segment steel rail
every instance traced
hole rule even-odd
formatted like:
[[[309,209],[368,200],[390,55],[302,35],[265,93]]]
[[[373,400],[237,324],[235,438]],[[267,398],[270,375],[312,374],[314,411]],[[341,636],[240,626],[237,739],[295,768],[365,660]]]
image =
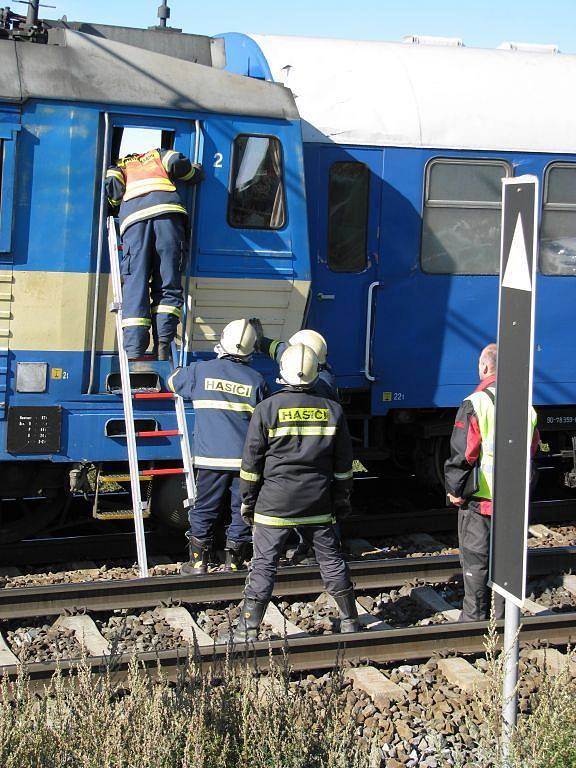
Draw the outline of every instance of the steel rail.
[[[261,672],[269,669],[272,658],[282,666],[284,653],[292,670],[303,671],[332,668],[343,662],[360,662],[391,663],[422,660],[440,653],[474,654],[484,652],[489,622],[456,623],[373,631],[368,630],[344,636],[339,634],[300,637],[258,642],[235,647],[232,655],[227,644],[190,649],[190,656],[207,668],[221,666],[229,657],[235,664],[250,664]],[[188,650],[176,649],[134,654],[130,653],[109,657],[87,657],[86,662],[95,673],[109,672],[116,682],[125,679],[130,662],[135,658],[153,675],[160,666],[166,679],[173,680],[181,675],[188,658]],[[545,642],[551,645],[571,645],[576,637],[576,612],[555,615],[526,617],[522,620],[521,639],[523,643]],[[52,662],[28,664],[25,671],[33,688],[42,689],[58,668],[65,674],[73,674],[79,660],[66,659]],[[21,669],[19,664],[2,667],[2,672],[13,680]],[[502,633],[503,623],[498,621],[498,634]]]
[[[211,573],[203,576],[162,576],[128,580],[115,580],[49,585],[0,590],[0,619],[6,620],[25,617],[58,615],[67,610],[106,611],[125,608],[145,608],[164,603],[186,603],[199,604],[241,600],[246,573]],[[397,558],[385,560],[356,561],[349,564],[352,577],[358,591],[395,587],[410,582],[424,581],[430,583],[447,582],[461,571],[457,555],[415,558]],[[279,570],[274,591],[275,596],[290,596],[317,594],[324,589],[318,569],[313,566],[291,566]],[[529,550],[529,575],[533,577],[568,571],[576,566],[576,546]]]

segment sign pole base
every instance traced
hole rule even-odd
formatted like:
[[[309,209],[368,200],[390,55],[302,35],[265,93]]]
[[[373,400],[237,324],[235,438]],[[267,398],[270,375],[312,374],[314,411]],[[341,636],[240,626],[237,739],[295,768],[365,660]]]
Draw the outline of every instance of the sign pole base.
[[[503,704],[502,714],[503,716],[502,743],[503,768],[509,768],[511,741],[517,722],[517,692],[519,653],[520,608],[510,599],[506,597],[505,606],[504,645],[503,649],[504,657]]]

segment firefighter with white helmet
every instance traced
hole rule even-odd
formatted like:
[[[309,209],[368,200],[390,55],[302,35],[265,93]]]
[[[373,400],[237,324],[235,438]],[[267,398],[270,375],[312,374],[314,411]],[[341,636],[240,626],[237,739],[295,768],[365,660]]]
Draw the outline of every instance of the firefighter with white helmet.
[[[195,413],[194,441],[194,464],[197,469],[197,497],[194,507],[190,511],[190,528],[188,532],[190,559],[182,568],[182,574],[205,574],[213,549],[215,527],[224,500],[230,492],[232,517],[226,533],[226,570],[236,570],[243,566],[247,547],[251,540],[251,531],[240,515],[239,476],[243,446],[251,417],[257,404],[269,394],[268,386],[262,375],[249,365],[256,341],[256,331],[246,319],[229,322],[221,333],[219,342],[215,348],[217,359],[195,362],[184,368],[177,368],[168,380],[168,387],[174,392],[192,401]]]
[[[335,529],[335,521],[350,514],[350,495],[352,484],[352,443],[341,406],[315,389],[318,376],[318,357],[310,347],[297,343],[287,347],[280,360],[280,372],[284,387],[256,407],[248,430],[240,473],[241,511],[244,519],[252,525],[254,554],[246,584],[243,611],[235,636],[236,641],[255,639],[272,592],[279,559],[291,530],[298,527],[306,541],[313,546],[326,589],[334,597],[341,614],[340,632],[353,632],[359,630],[353,588]]]
[[[303,329],[291,336],[288,342],[268,338],[264,336],[261,321],[257,318],[251,318],[250,322],[254,327],[258,336],[256,350],[268,355],[278,363],[287,348],[291,345],[301,343],[309,347],[316,353],[318,360],[318,377],[315,387],[316,391],[339,402],[339,398],[335,375],[327,361],[327,343],[323,336],[317,331],[310,329]]]

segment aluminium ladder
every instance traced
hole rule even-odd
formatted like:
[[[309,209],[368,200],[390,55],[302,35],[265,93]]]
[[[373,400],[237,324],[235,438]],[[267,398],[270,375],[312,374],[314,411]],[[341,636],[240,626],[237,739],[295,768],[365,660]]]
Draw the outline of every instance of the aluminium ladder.
[[[108,238],[113,294],[113,301],[109,308],[115,314],[116,332],[120,365],[121,385],[125,423],[134,522],[140,578],[148,577],[148,571],[143,516],[148,504],[142,500],[140,480],[156,476],[182,474],[185,478],[187,497],[184,501],[184,506],[189,507],[193,505],[196,495],[196,490],[184,402],[183,398],[170,392],[133,393],[131,389],[129,363],[123,342],[122,319],[122,285],[121,281],[118,242],[114,217],[108,217]],[[174,468],[154,468],[140,470],[138,465],[137,438],[157,438],[160,437],[179,437],[183,466]],[[132,398],[143,400],[153,400],[169,399],[174,401],[178,428],[174,430],[135,431]],[[185,296],[186,303],[189,297]]]

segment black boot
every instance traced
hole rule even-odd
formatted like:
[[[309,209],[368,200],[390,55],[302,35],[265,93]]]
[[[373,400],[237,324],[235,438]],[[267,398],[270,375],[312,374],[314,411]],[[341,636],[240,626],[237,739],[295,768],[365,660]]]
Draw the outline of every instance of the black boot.
[[[225,552],[226,557],[225,564],[225,571],[229,572],[241,570],[245,569],[245,559],[246,546],[244,542],[238,542],[228,539],[226,539]]]
[[[234,632],[234,641],[238,643],[257,640],[259,627],[261,623],[268,604],[268,600],[262,601],[251,598],[245,598],[243,603],[241,615],[237,626]]]
[[[171,360],[171,342],[159,340],[158,345],[158,361],[166,361]]]
[[[359,631],[358,613],[355,601],[354,589],[351,587],[346,590],[332,594],[340,612],[341,619],[340,628],[340,633],[351,633]]]
[[[212,539],[201,540],[194,537],[190,537],[189,542],[189,562],[182,565],[180,573],[184,575],[202,575],[207,573],[207,568],[211,555],[213,542]]]

